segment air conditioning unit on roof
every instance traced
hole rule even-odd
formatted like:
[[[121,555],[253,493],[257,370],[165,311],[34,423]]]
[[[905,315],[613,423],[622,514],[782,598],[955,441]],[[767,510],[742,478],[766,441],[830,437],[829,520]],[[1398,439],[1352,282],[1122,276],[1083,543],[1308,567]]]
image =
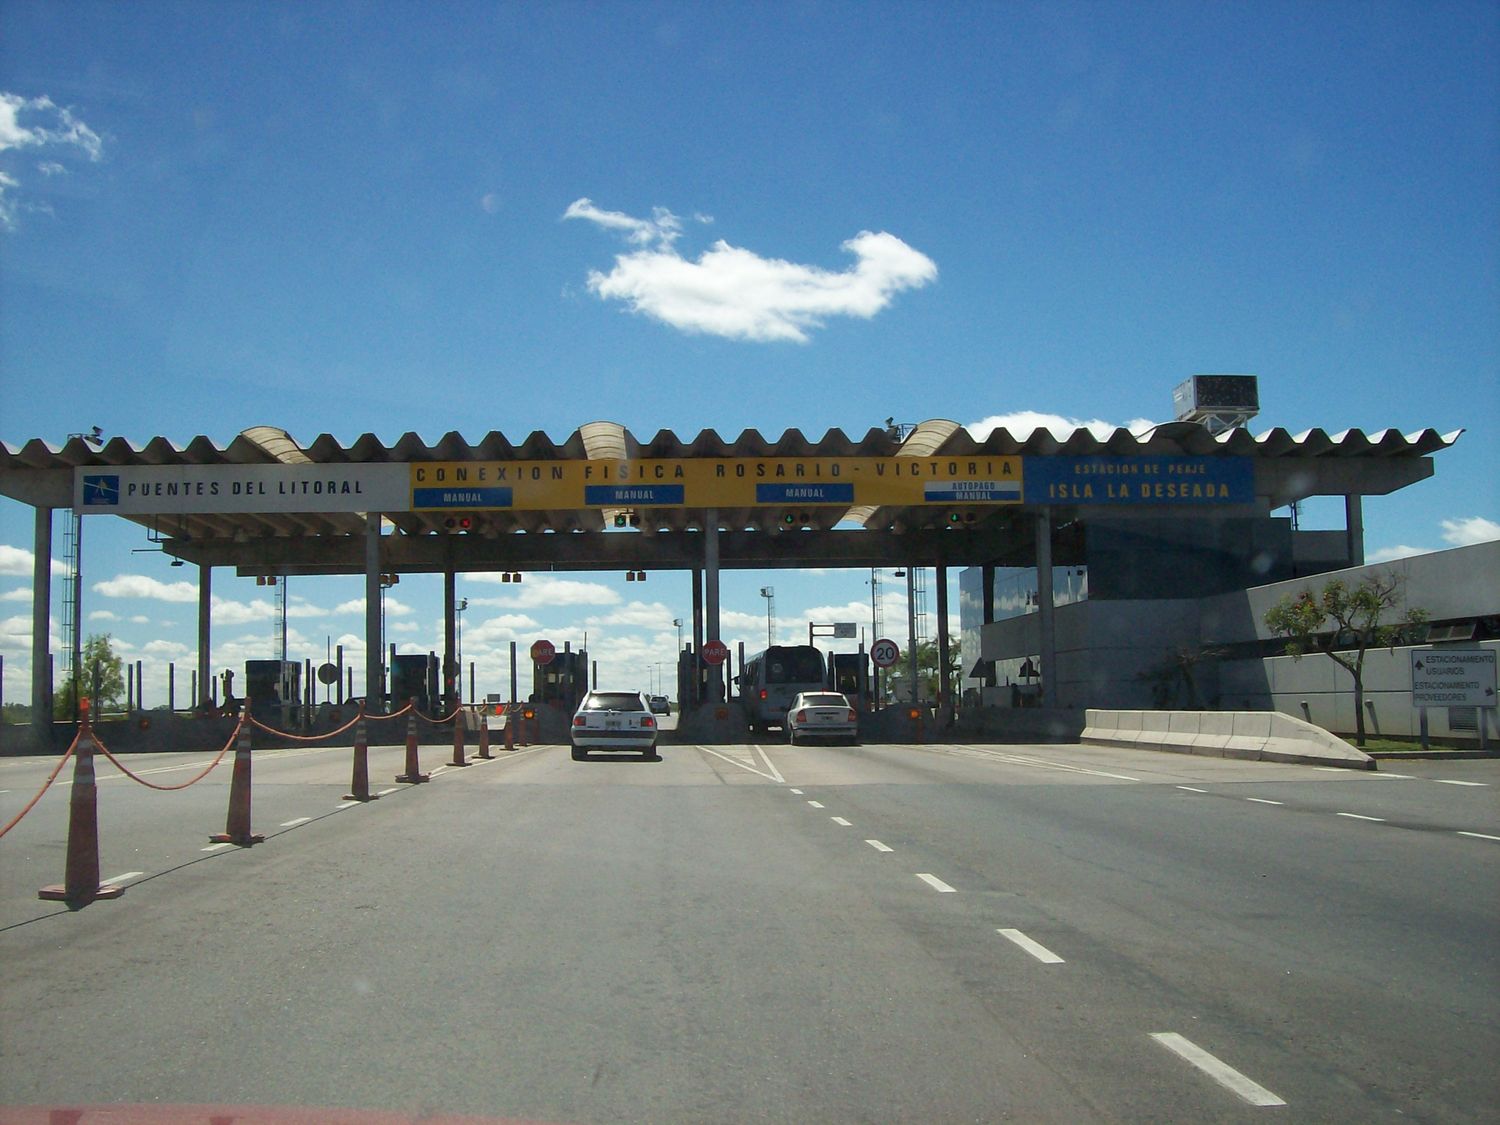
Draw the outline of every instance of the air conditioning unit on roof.
[[[1203,374],[1190,377],[1173,390],[1174,415],[1178,421],[1198,422],[1215,434],[1244,425],[1259,412],[1257,375]]]

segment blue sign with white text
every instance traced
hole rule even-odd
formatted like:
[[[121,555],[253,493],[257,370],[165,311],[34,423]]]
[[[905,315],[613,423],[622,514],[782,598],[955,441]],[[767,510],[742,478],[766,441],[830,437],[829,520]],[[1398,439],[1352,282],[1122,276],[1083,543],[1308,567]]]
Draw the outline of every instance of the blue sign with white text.
[[[585,485],[584,504],[591,507],[680,506],[684,505],[684,485]]]
[[[853,483],[823,484],[756,484],[756,504],[853,504],[854,488]]]
[[[1250,457],[1141,456],[1023,457],[1024,496],[1026,504],[1143,505],[1193,506],[1207,504],[1249,504],[1254,502],[1254,470]]]
[[[412,508],[419,509],[509,508],[512,504],[512,489],[508,487],[455,487],[440,487],[416,488],[412,490]]]

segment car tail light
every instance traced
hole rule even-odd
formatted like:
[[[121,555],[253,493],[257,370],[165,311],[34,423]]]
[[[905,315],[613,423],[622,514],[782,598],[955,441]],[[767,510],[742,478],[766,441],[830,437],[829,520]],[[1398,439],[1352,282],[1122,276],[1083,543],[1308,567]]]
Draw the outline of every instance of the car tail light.
[[[574,715],[572,726],[577,727],[583,727],[587,724],[585,718],[581,715]]]
[[[850,709],[847,716],[850,723],[857,723],[857,715],[856,710]]]
[[[759,693],[759,699],[763,701],[768,698],[768,693],[767,689],[762,688]]]
[[[807,722],[807,712],[804,710],[799,710],[797,713],[794,721],[799,722]]]
[[[641,724],[642,728],[650,728],[655,726],[655,722],[652,716],[647,715],[642,717]]]

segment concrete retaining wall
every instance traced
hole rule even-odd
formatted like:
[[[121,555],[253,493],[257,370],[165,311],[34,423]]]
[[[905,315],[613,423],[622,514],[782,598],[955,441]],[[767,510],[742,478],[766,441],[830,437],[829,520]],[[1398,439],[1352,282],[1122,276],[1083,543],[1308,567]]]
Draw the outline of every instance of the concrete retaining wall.
[[[1089,709],[1081,740],[1086,745],[1119,746],[1231,758],[1339,766],[1358,769],[1376,769],[1375,760],[1319,727],[1277,712],[1125,711]]]

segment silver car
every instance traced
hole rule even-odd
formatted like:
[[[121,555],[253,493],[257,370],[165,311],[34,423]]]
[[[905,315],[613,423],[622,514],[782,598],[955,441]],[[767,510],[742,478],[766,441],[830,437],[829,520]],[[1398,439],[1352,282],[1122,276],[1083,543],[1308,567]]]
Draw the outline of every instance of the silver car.
[[[804,692],[796,695],[786,715],[785,726],[789,741],[794,744],[814,739],[846,742],[852,745],[857,742],[858,728],[858,714],[844,694],[833,692]]]
[[[594,690],[586,694],[573,716],[570,733],[573,761],[584,760],[590,750],[639,751],[648,759],[655,758],[658,724],[643,695],[639,692]]]

